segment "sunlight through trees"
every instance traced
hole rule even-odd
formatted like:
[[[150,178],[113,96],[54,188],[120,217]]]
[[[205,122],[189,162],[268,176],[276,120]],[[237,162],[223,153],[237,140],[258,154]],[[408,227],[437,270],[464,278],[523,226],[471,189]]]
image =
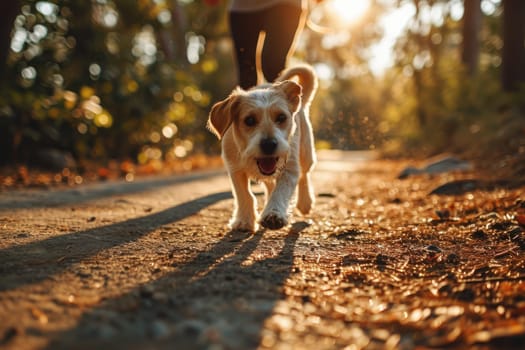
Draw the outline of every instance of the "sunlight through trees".
[[[231,45],[226,17],[227,2],[180,0],[142,0],[138,1],[108,0],[75,2],[26,0],[5,2],[0,5],[2,20],[0,47],[3,75],[0,102],[0,142],[3,149],[1,162],[25,162],[31,160],[36,149],[51,148],[68,152],[76,159],[128,159],[141,163],[183,158],[196,153],[217,153],[218,145],[204,127],[210,104],[224,97],[235,85]],[[498,126],[499,116],[524,103],[523,40],[514,29],[525,24],[525,10],[520,1],[478,0],[429,1],[425,0],[377,1],[356,1],[327,0],[311,3],[307,27],[301,36],[295,60],[313,64],[321,79],[321,89],[312,114],[320,147],[399,150],[407,147],[434,152],[449,148],[464,149],[472,144],[471,140],[490,135]]]

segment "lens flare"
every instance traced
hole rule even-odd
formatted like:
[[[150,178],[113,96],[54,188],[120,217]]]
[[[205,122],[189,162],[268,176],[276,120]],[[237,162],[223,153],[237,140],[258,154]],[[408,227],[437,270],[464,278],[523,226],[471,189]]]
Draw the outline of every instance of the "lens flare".
[[[327,4],[335,16],[342,22],[348,25],[353,23],[357,21],[364,16],[364,15],[370,7],[370,0],[330,0]]]

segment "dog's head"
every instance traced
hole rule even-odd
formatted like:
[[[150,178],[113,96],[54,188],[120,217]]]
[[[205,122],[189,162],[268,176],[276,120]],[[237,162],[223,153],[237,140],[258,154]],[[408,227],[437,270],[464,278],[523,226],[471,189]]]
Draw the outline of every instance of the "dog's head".
[[[233,91],[229,97],[213,106],[209,116],[208,127],[219,139],[228,137],[227,143],[232,143],[239,154],[238,158],[241,164],[235,166],[243,167],[251,173],[258,176],[272,176],[285,164],[290,147],[290,139],[296,128],[294,116],[301,106],[301,86],[291,80],[277,83],[246,91],[239,88]]]

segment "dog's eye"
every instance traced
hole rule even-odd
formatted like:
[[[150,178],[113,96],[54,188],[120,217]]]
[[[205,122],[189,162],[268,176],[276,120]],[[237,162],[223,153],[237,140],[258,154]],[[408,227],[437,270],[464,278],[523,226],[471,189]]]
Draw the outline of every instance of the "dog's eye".
[[[277,122],[275,123],[281,124],[285,122],[287,118],[288,117],[284,114],[282,113],[278,115],[275,121]]]
[[[257,122],[256,118],[252,115],[248,115],[244,120],[245,125],[249,127],[251,127],[255,126]]]

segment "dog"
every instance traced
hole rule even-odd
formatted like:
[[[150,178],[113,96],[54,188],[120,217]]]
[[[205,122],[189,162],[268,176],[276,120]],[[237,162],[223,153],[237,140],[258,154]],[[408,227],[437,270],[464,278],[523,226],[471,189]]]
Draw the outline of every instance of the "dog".
[[[274,83],[266,83],[245,91],[238,87],[225,99],[213,105],[209,114],[208,127],[221,141],[222,156],[229,175],[234,197],[234,212],[229,227],[234,230],[258,231],[259,224],[268,229],[278,229],[288,225],[288,220],[290,203],[297,187],[296,206],[302,214],[308,214],[314,203],[314,194],[310,174],[316,161],[313,132],[309,116],[309,110],[318,85],[318,80],[313,68],[305,64],[284,70]],[[265,184],[265,208],[258,218],[256,199],[250,188],[251,179]]]

